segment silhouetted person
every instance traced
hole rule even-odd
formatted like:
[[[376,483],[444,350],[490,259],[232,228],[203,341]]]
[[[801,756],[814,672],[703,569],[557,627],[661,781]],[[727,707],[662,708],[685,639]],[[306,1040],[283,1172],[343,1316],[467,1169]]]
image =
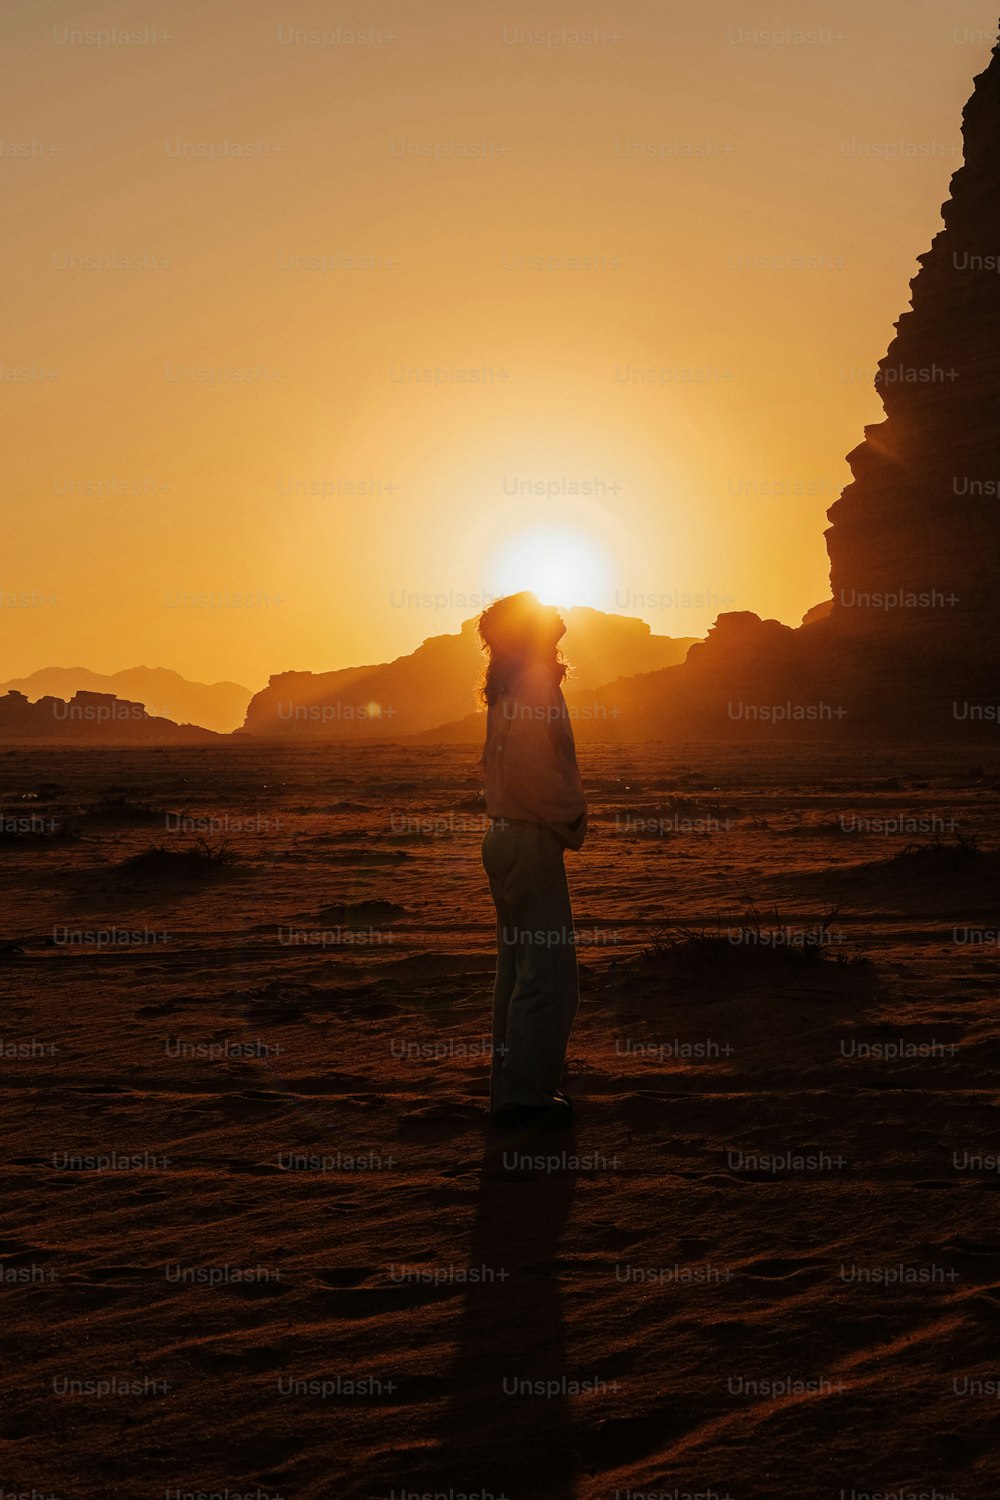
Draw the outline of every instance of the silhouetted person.
[[[555,607],[542,606],[531,592],[523,592],[498,600],[480,615],[477,629],[489,659],[480,693],[487,706],[487,732],[481,765],[486,781],[486,812],[492,823],[483,838],[482,857],[497,915],[498,959],[493,1001],[490,1113],[497,1124],[512,1127],[569,1125],[572,1104],[560,1090],[568,1040],[579,1001],[578,973],[570,897],[564,865],[564,848],[580,849],[587,830],[587,803],[577,764],[574,740],[561,685],[567,671],[557,647],[566,627]]]

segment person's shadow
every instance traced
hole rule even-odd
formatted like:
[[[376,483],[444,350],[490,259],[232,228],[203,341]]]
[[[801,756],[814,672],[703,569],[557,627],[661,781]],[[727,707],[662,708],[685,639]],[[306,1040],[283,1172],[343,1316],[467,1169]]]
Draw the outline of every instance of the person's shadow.
[[[575,1168],[538,1166],[537,1158],[551,1155],[572,1162],[579,1152],[574,1130],[499,1131],[492,1126],[480,1170],[475,1215],[466,1265],[483,1278],[467,1283],[459,1318],[455,1356],[447,1376],[452,1393],[446,1407],[435,1467],[455,1490],[482,1491],[513,1500],[544,1493],[548,1500],[573,1500],[581,1461],[565,1384],[594,1373],[568,1370],[560,1296],[558,1255],[561,1236],[571,1209],[578,1173]]]

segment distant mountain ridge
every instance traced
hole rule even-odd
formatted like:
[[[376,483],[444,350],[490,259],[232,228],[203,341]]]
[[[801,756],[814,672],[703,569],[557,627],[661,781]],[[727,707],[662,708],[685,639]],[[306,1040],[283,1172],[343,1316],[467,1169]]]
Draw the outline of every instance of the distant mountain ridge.
[[[226,733],[238,728],[243,722],[253,691],[237,683],[226,681],[209,684],[191,681],[169,668],[138,666],[111,674],[103,674],[84,667],[58,667],[42,668],[26,676],[0,683],[0,694],[12,691],[23,693],[32,701],[45,697],[69,700],[79,691],[114,695],[122,700],[144,704],[148,715]]]
[[[416,650],[387,663],[342,669],[325,673],[287,672],[272,676],[267,687],[252,698],[247,711],[243,733],[256,737],[352,741],[398,739],[433,731],[476,712],[475,687],[485,664],[473,618],[464,622],[458,633],[427,638]],[[696,639],[654,635],[649,624],[637,618],[611,615],[595,609],[578,607],[565,611],[567,630],[560,647],[572,670],[565,691],[592,689],[612,679],[655,671],[682,663]]]

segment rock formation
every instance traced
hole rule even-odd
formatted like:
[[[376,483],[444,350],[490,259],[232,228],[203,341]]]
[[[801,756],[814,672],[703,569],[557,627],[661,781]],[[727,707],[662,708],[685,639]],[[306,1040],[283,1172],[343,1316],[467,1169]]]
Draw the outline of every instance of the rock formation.
[[[225,733],[242,724],[253,691],[238,684],[226,681],[209,684],[189,681],[172,669],[137,667],[106,674],[79,667],[39,669],[27,676],[0,683],[0,694],[16,689],[34,701],[44,695],[68,700],[80,690],[111,694],[146,705],[148,714],[173,720],[176,724],[189,723]]]
[[[117,698],[114,694],[79,691],[68,701],[48,695],[32,703],[23,692],[12,690],[0,699],[0,744],[47,744],[168,745],[224,743],[225,737],[194,725],[179,725],[165,718],[150,716],[142,703]]]
[[[853,645],[855,658],[894,669],[904,701],[924,700],[935,721],[950,701],[996,695],[1000,679],[1000,199],[1000,48],[998,44],[963,113],[964,164],[951,179],[950,197],[941,211],[945,225],[919,260],[921,269],[911,282],[911,308],[898,319],[896,336],[879,365],[876,382],[886,413],[885,421],[866,428],[864,441],[848,456],[854,478],[827,514],[833,607],[829,621],[831,639]]]
[[[253,697],[247,712],[245,730],[254,736],[343,740],[394,740],[434,729],[470,714],[475,720],[475,684],[481,675],[483,660],[473,619],[464,622],[459,633],[429,638],[415,651],[386,664],[350,668],[324,673],[288,672],[272,676],[267,688]],[[567,630],[562,644],[568,661],[573,664],[573,686],[594,688],[618,673],[646,673],[683,661],[694,640],[654,635],[646,622],[580,607],[565,611]],[[472,738],[482,730],[478,721]]]

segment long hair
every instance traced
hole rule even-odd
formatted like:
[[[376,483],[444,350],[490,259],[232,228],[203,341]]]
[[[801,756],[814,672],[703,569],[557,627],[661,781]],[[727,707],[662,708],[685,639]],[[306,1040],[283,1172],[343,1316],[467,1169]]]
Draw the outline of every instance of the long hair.
[[[561,685],[569,669],[562,657],[557,641],[548,642],[542,630],[549,617],[544,613],[535,595],[528,590],[499,599],[482,612],[477,621],[477,630],[486,659],[485,669],[477,690],[480,701],[487,707],[511,689],[528,664],[540,662],[550,667],[556,684]]]

